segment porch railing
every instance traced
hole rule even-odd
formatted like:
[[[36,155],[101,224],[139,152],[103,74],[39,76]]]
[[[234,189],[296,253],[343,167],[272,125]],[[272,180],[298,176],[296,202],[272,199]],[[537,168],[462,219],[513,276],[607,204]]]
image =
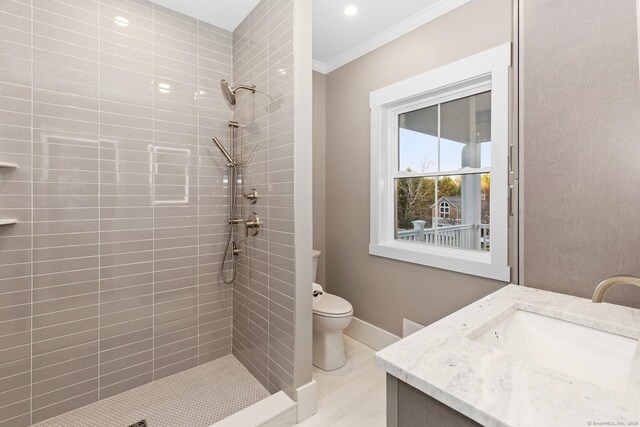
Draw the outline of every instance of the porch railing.
[[[450,226],[444,226],[436,228],[425,228],[426,221],[418,220],[413,222],[414,228],[410,230],[402,230],[397,232],[397,236],[398,240],[417,242],[460,248],[475,249],[488,249],[490,246],[490,228],[489,224],[466,224]]]

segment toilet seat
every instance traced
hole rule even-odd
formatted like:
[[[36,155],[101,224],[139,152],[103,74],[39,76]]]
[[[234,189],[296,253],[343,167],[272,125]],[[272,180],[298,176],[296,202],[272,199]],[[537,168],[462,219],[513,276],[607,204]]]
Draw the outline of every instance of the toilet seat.
[[[341,297],[324,292],[322,295],[313,298],[313,314],[324,317],[331,317],[338,318],[347,317],[353,314],[353,308],[351,304]]]

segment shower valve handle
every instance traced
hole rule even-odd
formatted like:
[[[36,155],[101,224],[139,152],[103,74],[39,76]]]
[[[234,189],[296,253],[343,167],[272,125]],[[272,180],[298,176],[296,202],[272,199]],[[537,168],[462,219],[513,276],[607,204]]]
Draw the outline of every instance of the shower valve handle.
[[[245,222],[246,232],[246,237],[253,237],[259,234],[262,223],[259,217],[256,212],[252,212],[249,217]]]
[[[256,190],[257,189],[252,189],[251,191],[247,193],[243,193],[243,196],[250,201],[251,204],[256,204],[256,203],[259,198],[258,194]]]
[[[233,255],[240,255],[242,252],[242,248],[241,250],[238,246],[237,248],[236,242],[233,242]]]

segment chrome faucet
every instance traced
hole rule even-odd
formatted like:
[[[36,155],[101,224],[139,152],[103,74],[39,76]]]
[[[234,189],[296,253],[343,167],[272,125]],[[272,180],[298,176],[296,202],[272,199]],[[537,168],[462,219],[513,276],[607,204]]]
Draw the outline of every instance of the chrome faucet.
[[[608,290],[612,287],[619,285],[632,285],[640,287],[640,278],[633,277],[629,276],[614,276],[603,281],[597,286],[594,292],[592,300],[593,303],[599,303],[603,302],[603,300]]]

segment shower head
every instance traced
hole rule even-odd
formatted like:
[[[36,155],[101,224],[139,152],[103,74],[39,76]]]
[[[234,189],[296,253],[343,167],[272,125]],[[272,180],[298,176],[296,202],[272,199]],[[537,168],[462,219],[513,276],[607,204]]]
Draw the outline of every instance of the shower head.
[[[256,90],[256,86],[254,85],[250,86],[246,85],[241,85],[233,86],[225,79],[221,79],[220,83],[223,95],[230,106],[234,106],[236,103],[236,98],[235,93],[240,89],[248,90],[255,94]]]
[[[236,101],[235,94],[231,85],[224,79],[223,78],[220,82],[222,93],[228,104],[231,106],[235,105]]]

